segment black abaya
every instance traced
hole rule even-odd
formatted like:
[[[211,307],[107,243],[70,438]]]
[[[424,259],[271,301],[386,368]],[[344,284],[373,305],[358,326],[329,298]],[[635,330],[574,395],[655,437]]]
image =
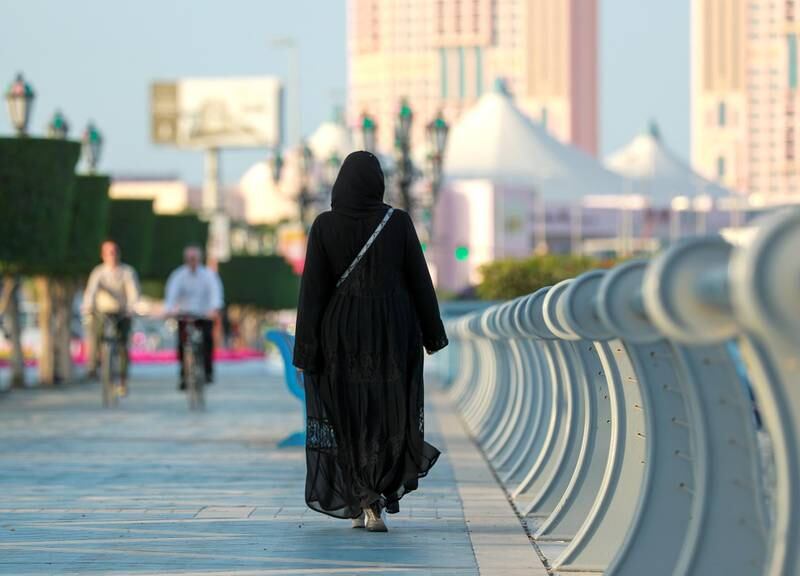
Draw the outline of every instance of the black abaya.
[[[425,476],[440,454],[438,450],[424,441],[423,386],[423,347],[432,353],[448,345],[426,261],[409,214],[397,209],[361,261],[338,289],[335,284],[383,218],[388,207],[383,204],[383,176],[377,159],[368,152],[356,152],[346,158],[333,189],[332,211],[319,215],[310,232],[298,310],[294,364],[305,371],[307,414],[307,459],[306,502],[312,509],[341,518],[356,518],[367,505],[379,504],[396,513],[401,496],[417,487],[419,477]]]

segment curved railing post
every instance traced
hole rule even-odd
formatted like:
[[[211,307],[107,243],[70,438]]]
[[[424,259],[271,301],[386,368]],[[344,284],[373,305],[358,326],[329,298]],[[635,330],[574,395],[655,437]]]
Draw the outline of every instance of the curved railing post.
[[[771,215],[758,226],[751,243],[746,249],[737,249],[732,258],[729,280],[731,301],[734,313],[746,331],[741,343],[765,426],[772,440],[776,482],[774,499],[777,503],[766,572],[770,576],[800,573],[800,446],[800,295],[800,208]]]
[[[580,327],[571,323],[574,319],[570,312],[577,300],[581,300],[596,289],[603,274],[591,273],[565,283],[563,291],[550,291],[552,305],[545,308],[545,321],[553,332],[570,341],[575,359],[581,373],[580,383],[585,389],[586,408],[583,425],[584,431],[578,459],[567,484],[561,492],[561,498],[550,515],[541,523],[534,534],[534,538],[541,540],[572,540],[578,532],[589,515],[602,484],[603,476],[611,452],[612,429],[616,424],[612,422],[612,403],[616,402],[619,393],[603,366],[602,358],[607,352],[605,344],[586,337]]]
[[[800,574],[800,386],[800,209],[773,215],[758,225],[751,243],[733,248],[718,237],[680,242],[650,261],[630,261],[608,271],[596,271],[447,323],[459,357],[448,391],[472,433],[523,515],[536,540],[565,539],[569,545],[550,564],[557,573],[581,572],[628,576],[723,574],[733,576]],[[772,441],[776,481],[774,521],[770,531],[765,505],[764,472],[750,397],[732,353],[734,340],[741,350],[765,427]]]

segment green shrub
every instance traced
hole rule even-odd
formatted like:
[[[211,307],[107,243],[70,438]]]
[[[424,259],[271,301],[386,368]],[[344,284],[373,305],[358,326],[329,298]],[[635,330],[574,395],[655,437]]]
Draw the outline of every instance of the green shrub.
[[[117,199],[110,202],[108,233],[108,238],[114,240],[120,247],[122,261],[132,266],[140,276],[147,272],[152,252],[155,221],[155,216],[152,209],[153,200],[125,199]]]
[[[24,272],[45,272],[65,259],[72,208],[74,170],[80,154],[80,143],[72,141],[24,137],[26,138],[0,138],[0,229],[2,236],[0,243],[0,266],[6,269]]]
[[[296,307],[299,293],[299,277],[294,274],[290,265],[280,256],[271,255],[269,256],[236,256],[227,262],[219,264],[219,272],[225,289],[225,299],[228,304],[249,305],[265,310],[291,309]]]
[[[563,255],[544,255],[521,259],[503,259],[483,265],[480,269],[483,280],[477,287],[477,292],[480,298],[488,300],[505,300],[532,293],[543,287],[553,285],[563,280],[574,277],[590,269],[610,267],[615,262],[597,260],[593,258]]]

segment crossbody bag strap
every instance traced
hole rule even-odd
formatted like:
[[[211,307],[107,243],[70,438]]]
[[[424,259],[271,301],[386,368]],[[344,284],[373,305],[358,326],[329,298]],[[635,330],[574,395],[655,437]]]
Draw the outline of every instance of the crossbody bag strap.
[[[394,211],[394,208],[390,207],[382,220],[368,239],[360,251],[356,256],[353,261],[340,277],[336,284],[336,288],[339,288],[358,264],[374,242],[389,220]]]

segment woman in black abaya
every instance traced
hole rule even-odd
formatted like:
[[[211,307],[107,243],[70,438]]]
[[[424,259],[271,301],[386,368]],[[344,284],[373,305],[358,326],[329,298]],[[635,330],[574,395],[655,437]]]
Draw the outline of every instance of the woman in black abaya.
[[[313,509],[338,518],[352,518],[354,527],[365,526],[372,531],[386,531],[381,512],[397,513],[401,496],[415,489],[439,457],[439,451],[424,440],[423,387],[423,348],[430,354],[445,347],[448,343],[428,269],[410,216],[401,210],[394,210],[385,221],[390,207],[383,203],[384,177],[378,159],[369,152],[356,152],[346,157],[333,188],[331,210],[319,215],[310,231],[299,301],[294,358],[295,366],[304,371],[307,409],[307,456],[306,503]],[[383,220],[385,225],[338,289],[337,283]]]

